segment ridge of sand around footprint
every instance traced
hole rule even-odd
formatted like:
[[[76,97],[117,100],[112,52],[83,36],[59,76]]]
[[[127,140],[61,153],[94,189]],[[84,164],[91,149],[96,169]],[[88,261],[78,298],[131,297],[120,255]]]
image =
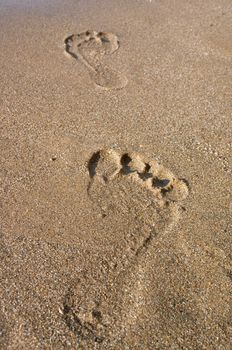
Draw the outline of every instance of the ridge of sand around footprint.
[[[115,70],[107,67],[103,61],[104,56],[113,54],[119,47],[119,41],[116,35],[112,33],[104,32],[98,32],[91,30],[77,34],[73,34],[69,36],[65,39],[65,48],[66,52],[74,58],[79,61],[85,66],[89,73],[91,78],[97,86],[106,89],[119,89],[125,87],[127,83],[127,78]]]
[[[181,210],[181,203],[188,195],[188,187],[186,181],[177,177],[170,171],[156,162],[133,152],[121,152],[110,149],[103,149],[94,153],[88,163],[88,167],[90,179],[88,193],[94,205],[94,210],[104,223],[104,227],[108,234],[111,242],[115,239],[115,243],[113,248],[112,261],[108,263],[107,270],[102,266],[98,267],[99,274],[95,277],[90,273],[72,285],[66,295],[64,303],[64,313],[66,324],[77,336],[83,346],[90,347],[101,343],[110,341],[113,345],[115,337],[120,338],[137,319],[136,313],[141,313],[141,308],[136,300],[143,297],[143,284],[134,293],[138,292],[134,299],[134,304],[127,300],[128,295],[122,296],[121,291],[125,289],[126,278],[133,279],[135,284],[143,283],[139,276],[139,271],[144,268],[143,258],[148,252],[153,250],[156,237],[170,231],[179,219]],[[146,305],[142,306],[146,309]]]

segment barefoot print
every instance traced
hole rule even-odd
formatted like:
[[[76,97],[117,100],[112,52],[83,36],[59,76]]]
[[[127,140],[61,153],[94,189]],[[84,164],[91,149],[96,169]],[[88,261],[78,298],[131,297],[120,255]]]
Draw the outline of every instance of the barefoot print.
[[[136,316],[140,311],[140,303],[143,293],[144,266],[143,259],[148,252],[152,251],[152,246],[157,236],[169,232],[178,220],[182,211],[182,202],[188,195],[188,186],[186,181],[175,176],[171,171],[159,164],[154,160],[133,152],[120,152],[113,149],[103,149],[94,153],[87,164],[90,178],[88,190],[89,196],[93,202],[95,211],[99,215],[110,235],[115,236],[114,247],[114,256],[109,257],[117,262],[112,269],[108,269],[107,274],[103,275],[95,280],[87,276],[71,287],[65,299],[64,310],[66,322],[78,338],[83,346],[95,349],[102,343],[106,344],[109,340],[113,345],[113,339],[122,336],[121,331],[136,321]],[[122,293],[128,280],[132,280],[135,279],[133,286],[137,285],[133,303],[128,298],[127,293]],[[110,333],[109,329],[114,329],[114,334]],[[133,322],[129,319],[131,314],[133,318]],[[134,310],[126,310],[127,306]]]
[[[65,39],[65,51],[69,54],[78,61],[79,61],[85,66],[89,73],[91,78],[95,83],[97,85],[105,89],[119,89],[125,87],[127,83],[127,78],[123,76],[117,71],[113,69],[108,68],[103,61],[104,56],[113,54],[119,47],[119,42],[117,36],[111,33],[103,32],[97,32],[91,30],[79,34],[75,34],[71,35]]]

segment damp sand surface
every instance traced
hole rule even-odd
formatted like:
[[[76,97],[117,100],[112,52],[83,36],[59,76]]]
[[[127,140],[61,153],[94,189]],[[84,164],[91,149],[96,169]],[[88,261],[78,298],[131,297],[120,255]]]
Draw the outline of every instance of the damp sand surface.
[[[0,2],[0,55],[1,181],[0,290],[0,349],[96,349],[129,350],[231,349],[231,242],[232,220],[232,124],[231,120],[232,12],[231,2],[226,0],[188,1],[120,1],[50,1],[9,1]]]

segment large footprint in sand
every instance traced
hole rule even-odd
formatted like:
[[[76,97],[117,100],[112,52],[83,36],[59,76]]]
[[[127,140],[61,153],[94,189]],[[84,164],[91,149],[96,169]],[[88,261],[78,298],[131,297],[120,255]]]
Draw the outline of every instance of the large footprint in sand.
[[[103,88],[108,89],[119,89],[125,87],[127,83],[127,78],[123,76],[118,72],[114,70],[109,68],[103,63],[103,59],[105,55],[110,55],[114,53],[119,47],[119,42],[117,36],[111,33],[103,32],[88,31],[78,34],[74,34],[70,36],[65,39],[65,48],[66,52],[74,58],[82,63],[86,68],[95,84]]]
[[[70,288],[65,298],[64,309],[65,321],[81,341],[84,347],[93,348],[99,343],[112,341],[116,334],[120,337],[120,330],[132,322],[126,317],[130,314],[134,315],[137,310],[121,310],[126,305],[136,306],[122,299],[122,290],[124,289],[125,275],[131,275],[128,279],[138,278],[147,252],[151,251],[158,235],[169,234],[172,228],[178,220],[182,211],[182,201],[188,196],[188,187],[186,181],[177,177],[170,171],[153,160],[134,153],[121,152],[111,149],[103,149],[93,154],[88,163],[88,167],[90,179],[88,190],[89,195],[95,206],[95,211],[102,219],[105,229],[109,235],[109,239],[114,246],[112,259],[114,258],[117,262],[112,269],[108,269],[105,275],[98,276],[95,282],[93,277],[87,277]],[[144,288],[140,288],[139,297],[141,297]],[[107,329],[115,329],[112,335]]]

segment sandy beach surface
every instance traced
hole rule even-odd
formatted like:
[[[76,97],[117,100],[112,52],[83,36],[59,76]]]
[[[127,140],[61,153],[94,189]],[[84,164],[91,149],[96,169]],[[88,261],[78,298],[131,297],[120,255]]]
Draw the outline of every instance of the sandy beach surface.
[[[232,346],[231,278],[232,186],[232,4],[229,0],[114,0],[19,1],[0,1],[0,125],[1,129],[0,144],[1,233],[0,238],[0,348],[14,350],[44,349],[179,350],[230,350]]]

